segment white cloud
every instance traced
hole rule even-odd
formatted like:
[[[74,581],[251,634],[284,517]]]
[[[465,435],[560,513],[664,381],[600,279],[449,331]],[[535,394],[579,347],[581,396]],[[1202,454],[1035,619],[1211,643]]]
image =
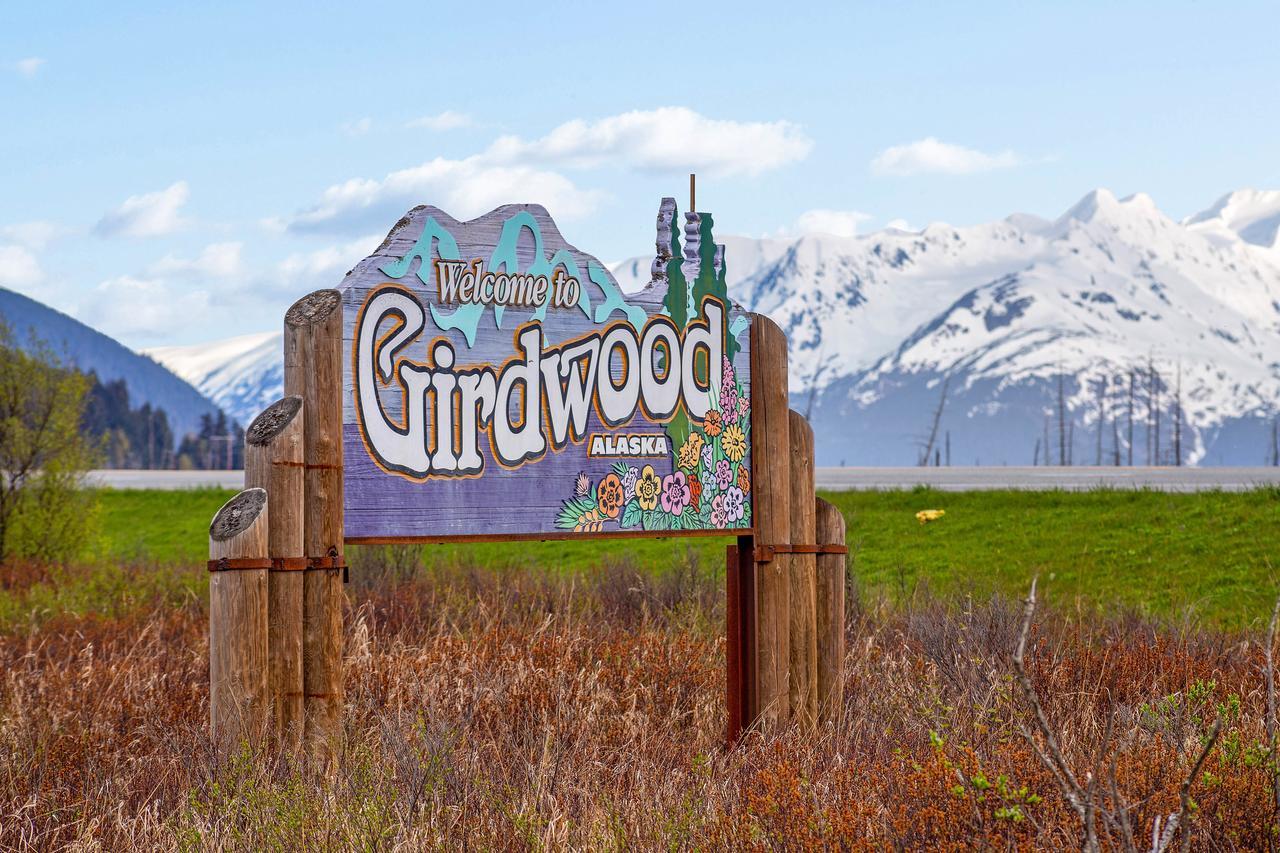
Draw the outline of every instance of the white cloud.
[[[31,293],[44,281],[44,273],[35,255],[25,247],[16,245],[0,245],[0,286],[19,291]]]
[[[899,218],[895,218],[887,223],[886,229],[892,229],[909,232],[917,232],[920,230],[910,225],[905,219]]]
[[[481,214],[501,204],[516,201],[536,201],[546,206],[555,215],[566,218],[579,217],[592,211],[600,201],[602,192],[579,189],[568,178],[555,172],[524,166],[494,166],[478,155],[461,160],[437,158],[419,166],[390,173],[382,180],[354,179],[328,187],[317,204],[293,217],[288,228],[297,231],[321,231],[371,227],[391,222],[412,205],[429,201],[447,209],[456,216],[466,218]]]
[[[185,181],[178,181],[163,190],[129,197],[119,206],[103,215],[95,227],[95,232],[105,237],[118,236],[146,237],[163,235],[174,232],[184,225],[184,221],[180,216],[180,210],[189,198],[189,189]]]
[[[384,237],[375,233],[341,244],[329,246],[309,252],[291,254],[278,264],[273,287],[284,292],[300,294],[323,287],[336,287],[343,275],[375,250]]]
[[[445,131],[473,126],[474,121],[470,115],[452,110],[445,110],[437,114],[421,117],[408,121],[406,126],[412,128],[424,128],[436,131]]]
[[[802,234],[828,234],[843,237],[855,236],[859,225],[873,218],[870,214],[857,211],[822,209],[813,209],[800,214],[792,230]]]
[[[15,70],[22,76],[28,78],[34,77],[46,63],[45,59],[37,57],[29,57],[16,61],[14,65]]]
[[[787,121],[749,122],[711,119],[685,107],[666,107],[647,111],[633,111],[595,121],[576,119],[562,124],[543,137],[527,142],[513,135],[497,139],[484,156],[494,162],[533,163],[583,168],[612,164],[653,172],[699,172],[719,176],[744,174],[753,175],[805,159],[813,145],[799,126]]]
[[[29,221],[0,227],[0,237],[6,239],[35,250],[42,250],[53,240],[70,233],[70,229],[48,221]]]
[[[80,303],[75,312],[80,319],[116,338],[137,341],[156,341],[172,338],[177,330],[190,327],[194,317],[207,321],[211,303],[210,294],[204,290],[172,286],[163,279],[147,276],[125,275],[103,281]]]
[[[355,121],[343,123],[341,127],[342,132],[347,135],[352,137],[365,135],[369,132],[372,126],[372,120],[368,117],[364,117]]]
[[[328,187],[317,203],[288,219],[266,219],[262,223],[268,230],[321,231],[349,231],[381,225],[416,203],[431,202],[462,218],[478,215],[504,203],[524,201],[543,203],[556,217],[570,219],[591,213],[605,196],[604,192],[581,188],[556,169],[581,169],[609,165],[649,172],[683,173],[691,170],[719,176],[760,173],[805,158],[813,145],[798,126],[788,122],[743,122],[710,119],[681,106],[644,111],[634,111],[595,121],[575,120],[562,124],[543,137],[528,141],[512,135],[497,139],[486,151],[461,159],[440,158],[389,174],[383,179],[356,178]],[[458,120],[457,114],[442,113],[430,119]]]
[[[152,276],[181,276],[197,278],[227,278],[240,274],[243,268],[241,261],[242,242],[227,242],[211,244],[205,247],[197,257],[188,259],[167,255],[149,267],[147,273]]]
[[[930,173],[960,175],[1011,167],[1020,164],[1020,159],[1011,151],[990,154],[961,146],[943,142],[932,136],[919,141],[887,148],[871,161],[871,172],[880,175],[906,176]]]

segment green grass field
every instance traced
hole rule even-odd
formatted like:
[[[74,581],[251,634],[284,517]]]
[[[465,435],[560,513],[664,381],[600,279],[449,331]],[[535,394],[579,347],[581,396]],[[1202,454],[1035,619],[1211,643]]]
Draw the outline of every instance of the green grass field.
[[[1280,490],[1183,495],[1133,491],[944,493],[918,489],[910,491],[826,493],[847,516],[854,574],[864,594],[901,598],[923,585],[944,594],[1021,594],[1032,575],[1038,575],[1047,598],[1062,606],[1125,610],[1173,620],[1189,614],[1228,628],[1264,620],[1280,582]],[[150,594],[194,595],[200,578],[189,573],[124,575],[115,568],[122,564],[197,565],[205,559],[207,521],[232,492],[218,490],[162,491],[105,491],[101,493],[99,524],[102,540],[93,551],[103,568],[73,583],[38,585],[13,595],[0,589],[0,622],[25,617],[32,612],[83,611],[110,599],[112,609]],[[654,572],[694,559],[709,569],[722,567],[724,548],[730,538],[706,538],[424,546],[425,563],[470,562],[514,568],[542,566],[569,571],[585,571],[605,560],[627,559]],[[946,516],[923,526],[916,521],[916,511],[943,508]]]
[[[1038,575],[1045,595],[1060,606],[1128,610],[1175,620],[1187,613],[1228,628],[1264,620],[1280,582],[1280,490],[1268,489],[1245,493],[1172,494],[1140,491],[947,493],[918,489],[909,491],[824,493],[846,514],[854,574],[864,593],[899,598],[925,583],[938,593],[987,595],[995,590],[1020,596],[1032,575]],[[101,493],[102,554],[107,560],[194,564],[206,559],[206,524],[230,492],[211,490],[169,491],[107,491]],[[721,567],[727,538],[423,546],[427,563],[465,561],[508,567],[545,566],[572,571],[585,570],[607,559],[627,559],[656,572],[694,557],[706,567]],[[945,517],[921,526],[914,514],[923,509],[945,509]]]

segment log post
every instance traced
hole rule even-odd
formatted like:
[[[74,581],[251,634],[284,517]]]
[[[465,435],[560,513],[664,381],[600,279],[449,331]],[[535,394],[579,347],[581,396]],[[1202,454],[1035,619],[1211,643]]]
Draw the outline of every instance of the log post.
[[[790,719],[789,682],[790,647],[789,636],[791,554],[779,553],[766,560],[769,547],[790,544],[790,503],[787,344],[783,331],[764,315],[754,314],[750,329],[750,354],[754,549],[756,553],[755,685],[753,704],[744,722],[757,725],[767,733],[777,733]]]
[[[210,713],[212,737],[222,750],[234,749],[243,743],[258,745],[264,729],[268,702],[268,512],[266,491],[259,488],[245,489],[221,507],[212,520],[209,531],[210,577]]]
[[[304,411],[301,396],[289,396],[275,402],[256,417],[247,430],[245,453],[245,486],[266,489],[270,499],[268,556],[274,561],[269,576],[268,641],[270,666],[269,683],[274,736],[277,747],[296,756],[300,749],[304,725],[302,638],[304,571],[306,566],[303,538],[304,475],[303,470]]]
[[[819,721],[825,723],[838,720],[844,697],[845,624],[846,616],[846,555],[842,553],[824,553],[817,557],[817,676]],[[832,504],[822,499],[816,499],[816,517],[817,543],[823,545],[844,546],[846,542],[846,522],[841,512]]]
[[[310,563],[303,580],[303,659],[305,739],[316,754],[335,747],[340,728],[343,699],[342,647],[342,570],[343,553],[342,388],[342,316],[340,292],[331,289],[313,292],[295,303],[285,315],[284,393],[304,398],[304,549]]]
[[[789,692],[792,720],[806,729],[814,729],[818,718],[816,564],[817,555],[812,553],[796,553],[791,556],[790,583],[790,683]],[[789,411],[790,446],[790,541],[793,546],[810,546],[816,543],[814,457],[814,437],[812,429],[804,417],[797,412]]]

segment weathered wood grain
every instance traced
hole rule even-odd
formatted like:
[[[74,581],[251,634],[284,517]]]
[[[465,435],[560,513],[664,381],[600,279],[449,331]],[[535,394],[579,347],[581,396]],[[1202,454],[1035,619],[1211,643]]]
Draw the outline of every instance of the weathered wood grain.
[[[342,411],[342,295],[336,290],[320,290],[302,298],[290,308],[285,317],[285,393],[302,397],[304,404],[304,550],[308,558],[342,558],[344,553]],[[308,568],[303,577],[303,663],[305,740],[314,754],[331,753],[339,735],[343,700],[342,649],[342,574],[340,570]]]
[[[283,397],[265,409],[252,423],[246,433],[245,462],[245,482],[247,487],[260,487],[267,491],[271,505],[268,554],[271,558],[304,558],[304,413],[302,396]],[[304,724],[302,637],[304,572],[280,567],[269,572],[268,640],[270,661],[269,685],[273,714],[273,732],[278,748],[295,755],[301,747]]]
[[[846,569],[847,554],[820,554],[817,559],[816,575],[817,595],[817,672],[819,720],[823,723],[836,722],[843,704],[844,690]],[[846,544],[846,522],[841,512],[832,504],[820,498],[815,500],[817,544],[842,546]]]
[[[221,750],[237,749],[242,743],[258,746],[264,733],[269,702],[268,683],[268,573],[267,568],[215,571],[210,573],[210,710],[212,737]],[[245,489],[220,508],[210,524],[209,551],[211,560],[262,559],[268,556],[268,518],[267,493],[262,488]]]
[[[790,697],[792,720],[810,730],[816,726],[818,702],[816,596],[816,555],[807,553],[792,554],[790,601]],[[814,545],[816,540],[814,461],[814,433],[806,419],[796,411],[789,411],[790,449],[790,540],[793,545]]]
[[[790,433],[787,390],[787,343],[783,331],[767,317],[756,314],[751,322],[752,426],[755,452],[754,479],[755,547],[790,544]],[[790,719],[789,677],[790,661],[789,627],[792,559],[789,554],[777,554],[773,559],[756,565],[756,703],[747,718],[768,733],[778,732]]]

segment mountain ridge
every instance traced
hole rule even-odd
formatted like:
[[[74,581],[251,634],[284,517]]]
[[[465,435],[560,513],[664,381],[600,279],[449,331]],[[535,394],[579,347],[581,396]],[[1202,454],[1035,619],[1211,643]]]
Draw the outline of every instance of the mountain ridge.
[[[1044,437],[1045,420],[1057,420],[1057,384],[1061,375],[1065,404],[1080,453],[1096,460],[1100,431],[1106,455],[1128,457],[1128,386],[1135,385],[1135,460],[1175,461],[1153,431],[1172,432],[1170,399],[1181,391],[1177,430],[1183,463],[1256,464],[1265,461],[1268,424],[1280,408],[1280,252],[1269,229],[1280,226],[1280,192],[1244,190],[1227,193],[1199,213],[1175,222],[1144,192],[1121,198],[1101,187],[1086,194],[1053,220],[1019,212],[993,222],[961,227],[935,222],[916,232],[896,227],[855,236],[725,237],[729,294],[747,308],[770,315],[789,336],[792,404],[814,420],[822,464],[914,464],[944,384],[949,391],[939,430],[951,433],[957,457],[1020,465],[1067,451]],[[242,418],[280,393],[278,332],[273,344],[242,340],[226,358],[227,371],[181,348],[151,351]],[[610,266],[623,291],[635,291],[649,283],[652,256],[637,256]]]
[[[107,335],[55,309],[17,292],[0,287],[0,318],[4,318],[12,330],[18,345],[23,346],[33,334],[72,366],[84,371],[94,371],[103,382],[124,378],[134,407],[147,403],[165,409],[176,440],[199,431],[201,414],[216,415],[217,407],[194,387],[155,359],[135,352]]]

